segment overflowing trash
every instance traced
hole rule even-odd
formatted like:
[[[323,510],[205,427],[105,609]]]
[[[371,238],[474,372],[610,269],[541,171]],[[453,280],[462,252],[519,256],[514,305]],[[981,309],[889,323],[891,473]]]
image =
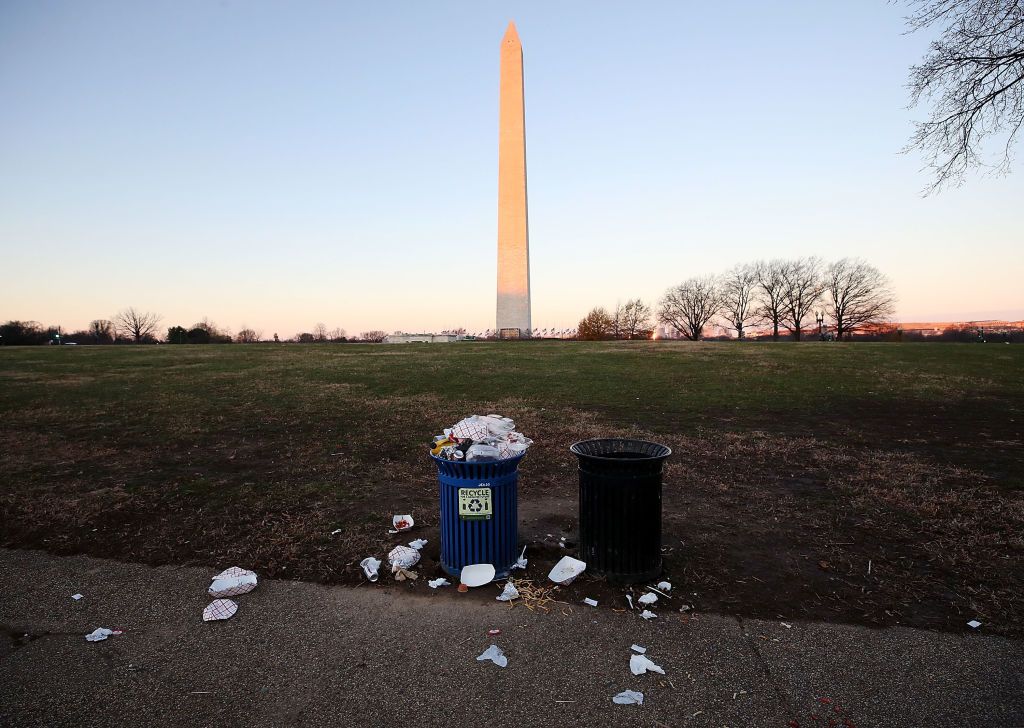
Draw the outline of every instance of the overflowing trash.
[[[649,592],[639,597],[638,602],[643,605],[647,606],[653,604],[658,601],[658,595]]]
[[[565,556],[555,565],[549,574],[549,579],[554,582],[559,584],[566,585],[570,584],[577,576],[585,571],[586,567],[586,563],[570,556]]]
[[[508,662],[508,658],[498,646],[492,644],[489,648],[476,658],[479,661],[485,661],[490,660],[496,665],[503,668],[507,666]]]
[[[630,705],[634,704],[639,705],[643,705],[644,697],[643,693],[631,690],[626,690],[612,697],[613,703],[624,705]]]
[[[665,673],[663,669],[652,661],[644,654],[634,654],[630,656],[630,669],[633,675],[640,675],[649,671],[664,675]]]
[[[237,603],[229,599],[216,599],[203,610],[203,622],[216,621],[229,619],[237,612],[238,608]]]
[[[85,637],[86,641],[93,642],[105,640],[110,636],[114,634],[114,631],[110,629],[101,627],[96,629]]]
[[[471,462],[492,462],[519,456],[526,452],[533,441],[515,430],[515,422],[509,418],[495,414],[483,415],[473,415],[460,421],[450,428],[446,428],[441,435],[435,436],[430,454],[443,459]]]
[[[498,601],[508,602],[519,598],[520,595],[513,581],[509,580],[506,584],[503,591],[496,599]]]
[[[429,580],[427,583],[430,588],[435,589],[446,586],[450,586],[450,582],[445,578],[436,578],[438,579]]]
[[[460,573],[460,582],[467,587],[477,587],[482,586],[493,581],[496,573],[495,567],[491,564],[474,564],[463,567]]]
[[[227,569],[213,577],[208,591],[209,597],[218,598],[236,596],[248,593],[255,589],[257,585],[257,576],[255,572],[235,566]]]
[[[364,559],[360,562],[360,566],[363,570],[368,580],[372,582],[377,582],[379,577],[379,569],[382,563],[380,560],[371,556]]]

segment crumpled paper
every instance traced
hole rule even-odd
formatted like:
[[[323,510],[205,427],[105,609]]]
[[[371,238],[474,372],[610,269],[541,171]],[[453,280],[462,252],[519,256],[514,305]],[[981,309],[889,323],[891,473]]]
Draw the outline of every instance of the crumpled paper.
[[[638,602],[643,605],[649,605],[653,604],[658,601],[658,597],[655,593],[648,592],[638,598]]]
[[[392,568],[393,573],[401,569],[409,570],[420,561],[421,556],[419,551],[413,548],[399,545],[394,548],[388,555],[388,561]]]
[[[436,578],[438,579],[431,580],[427,582],[429,587],[435,589],[446,586],[450,586],[450,582],[445,578]]]
[[[255,572],[235,566],[229,568],[214,576],[208,591],[210,597],[218,598],[242,595],[255,589],[257,585],[257,576]]]
[[[492,644],[490,647],[477,657],[477,661],[483,661],[490,660],[496,665],[503,668],[507,666],[508,662],[508,658],[504,654],[502,650],[497,646]]]
[[[92,642],[106,640],[109,636],[113,634],[113,630],[106,628],[97,628],[91,633],[85,636],[85,640]]]
[[[634,654],[630,656],[630,669],[633,675],[640,675],[649,671],[658,673],[664,675],[664,670],[643,654]]]
[[[612,698],[613,702],[617,704],[628,705],[634,704],[639,705],[643,704],[644,697],[643,693],[631,690],[627,690],[618,694]]]
[[[506,584],[502,593],[496,597],[496,601],[502,601],[507,602],[519,598],[520,594],[512,581],[506,582]]]
[[[652,619],[657,618],[658,615],[648,610],[644,610],[640,615],[643,619],[648,620]]]

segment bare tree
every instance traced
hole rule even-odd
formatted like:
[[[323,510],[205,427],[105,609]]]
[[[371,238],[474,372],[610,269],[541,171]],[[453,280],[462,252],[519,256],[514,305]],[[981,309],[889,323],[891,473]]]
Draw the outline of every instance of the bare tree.
[[[755,314],[759,321],[771,326],[773,340],[778,342],[784,309],[786,281],[784,273],[787,263],[779,258],[768,261],[761,261],[755,264],[758,292],[758,301]]]
[[[116,333],[115,327],[112,321],[100,319],[90,322],[88,332],[93,341],[98,344],[113,343]]]
[[[385,341],[387,337],[386,331],[378,330],[372,330],[370,331],[362,332],[360,335],[360,339],[367,342],[376,343],[380,343]]]
[[[262,331],[257,331],[251,328],[243,327],[238,333],[234,339],[239,343],[259,343],[262,339]]]
[[[747,322],[754,318],[756,314],[755,310],[759,286],[758,272],[755,266],[748,264],[738,264],[725,273],[721,280],[722,306],[722,315],[731,330],[735,330],[739,339],[744,339]]]
[[[317,323],[313,329],[313,335],[316,341],[323,342],[328,340],[328,331],[326,325],[323,323]]]
[[[697,341],[701,338],[703,329],[721,309],[722,297],[718,279],[712,276],[691,278],[668,290],[660,302],[657,320],[671,327],[689,340]]]
[[[611,338],[613,329],[614,322],[612,316],[602,307],[594,307],[578,325],[578,338],[582,340],[603,340]]]
[[[795,340],[800,341],[803,328],[803,323],[821,297],[824,287],[821,261],[813,256],[789,261],[783,267],[782,274],[784,283],[783,294],[783,310],[782,325],[794,336]]]
[[[624,304],[617,305],[613,320],[613,331],[615,338],[628,339],[644,338],[650,334],[651,307],[638,298],[629,300]]]
[[[886,276],[873,266],[860,259],[844,258],[829,265],[825,272],[825,296],[829,315],[836,325],[836,337],[840,339],[866,325],[882,323],[890,318],[894,312],[895,299]]]
[[[135,343],[139,343],[143,340],[153,338],[161,317],[156,314],[138,311],[131,306],[116,315],[112,321],[118,333],[132,339]]]
[[[328,337],[330,341],[337,342],[342,342],[346,340],[346,330],[339,327],[337,327],[329,332]]]
[[[941,27],[938,39],[932,42],[921,63],[912,67],[908,83],[912,107],[924,103],[931,104],[928,120],[915,123],[916,130],[906,150],[917,149],[923,153],[927,166],[935,173],[927,192],[936,191],[947,183],[960,184],[967,169],[988,165],[981,159],[981,149],[986,139],[995,138],[1002,146],[1001,162],[995,165],[997,172],[1009,172],[1012,148],[1024,121],[1024,2],[1020,0],[913,0],[914,13],[907,19],[912,32]]]

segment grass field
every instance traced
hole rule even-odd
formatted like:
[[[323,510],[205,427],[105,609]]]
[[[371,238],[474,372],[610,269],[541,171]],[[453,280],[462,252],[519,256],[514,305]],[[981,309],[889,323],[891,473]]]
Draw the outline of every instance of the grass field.
[[[913,625],[958,631],[972,617],[1005,634],[1022,634],[1024,608],[1024,347],[1005,345],[581,343],[527,342],[513,344],[134,347],[0,348],[0,519],[0,544],[154,563],[242,564],[266,575],[356,583],[360,558],[384,554],[398,540],[385,534],[392,513],[414,512],[428,545],[421,572],[433,577],[438,553],[436,475],[424,449],[431,436],[468,413],[501,412],[536,441],[521,469],[521,532],[534,576],[563,553],[557,538],[575,539],[576,464],[566,448],[578,438],[631,434],[663,441],[675,450],[665,473],[664,526],[667,576],[699,609],[747,615]],[[597,582],[576,582],[588,593],[622,594]]]

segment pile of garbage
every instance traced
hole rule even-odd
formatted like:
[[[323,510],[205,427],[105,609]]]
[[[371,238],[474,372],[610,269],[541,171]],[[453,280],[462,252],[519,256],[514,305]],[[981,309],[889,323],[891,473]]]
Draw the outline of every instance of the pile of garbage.
[[[442,435],[435,436],[431,451],[431,455],[448,460],[463,460],[467,462],[492,462],[520,456],[526,451],[533,441],[515,430],[515,424],[512,419],[496,414],[473,415],[444,430]]]

